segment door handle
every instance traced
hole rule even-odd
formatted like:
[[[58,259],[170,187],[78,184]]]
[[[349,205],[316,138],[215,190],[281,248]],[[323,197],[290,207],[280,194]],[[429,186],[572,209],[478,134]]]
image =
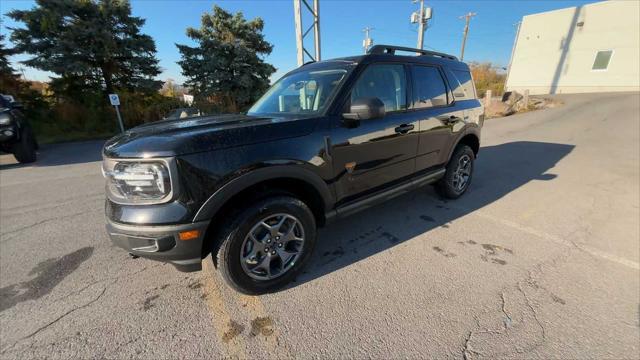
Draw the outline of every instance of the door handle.
[[[447,125],[455,123],[463,119],[454,115],[450,115],[452,116],[442,116],[436,117],[445,124]]]
[[[414,125],[412,124],[404,124],[395,128],[395,132],[401,134],[405,134],[414,129]]]

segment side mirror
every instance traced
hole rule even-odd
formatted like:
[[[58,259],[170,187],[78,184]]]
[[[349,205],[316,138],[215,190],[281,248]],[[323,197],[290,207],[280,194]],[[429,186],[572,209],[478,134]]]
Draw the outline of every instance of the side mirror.
[[[347,120],[357,121],[360,120],[367,120],[372,119],[381,118],[385,116],[385,107],[383,102],[379,98],[375,97],[367,97],[363,98],[359,98],[355,100],[351,103],[350,112],[342,114],[342,117]]]

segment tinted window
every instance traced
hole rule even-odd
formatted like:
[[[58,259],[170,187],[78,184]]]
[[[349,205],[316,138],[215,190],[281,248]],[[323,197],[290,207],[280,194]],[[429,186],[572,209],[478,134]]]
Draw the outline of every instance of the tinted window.
[[[456,70],[448,71],[450,83],[453,88],[453,94],[455,99],[459,100],[474,99],[476,95],[475,94],[475,90],[471,75],[469,71]]]
[[[413,66],[413,73],[414,95],[414,108],[424,108],[447,105],[447,90],[443,79],[438,69],[434,67],[418,66]]]
[[[610,60],[612,56],[613,52],[612,50],[607,50],[609,51],[598,51],[594,60],[593,67],[592,65],[592,70],[606,70],[608,67]]]
[[[385,105],[386,112],[407,109],[406,98],[406,78],[403,65],[387,64],[369,65],[358,79],[351,93],[351,101],[361,98],[372,97],[378,97]]]

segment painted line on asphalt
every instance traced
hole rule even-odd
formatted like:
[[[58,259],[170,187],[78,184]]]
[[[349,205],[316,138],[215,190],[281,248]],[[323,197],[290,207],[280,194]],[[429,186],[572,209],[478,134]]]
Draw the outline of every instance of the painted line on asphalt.
[[[206,278],[203,285],[207,295],[206,299],[206,303],[210,311],[214,327],[218,337],[219,342],[222,348],[226,353],[228,358],[239,359],[248,359],[245,351],[246,347],[243,337],[237,336],[231,339],[225,340],[230,335],[226,335],[226,331],[232,331],[230,327],[232,320],[225,306],[223,295],[219,288],[220,284],[215,279],[212,275],[215,270],[209,259],[204,259],[203,264],[203,270]]]
[[[557,236],[541,231],[504,219],[497,218],[493,216],[476,211],[472,213],[478,216],[501,224],[512,228],[538,237],[555,243],[569,247],[577,246],[582,250],[592,255],[636,270],[640,270],[640,263],[597,249],[587,245],[576,245]]]

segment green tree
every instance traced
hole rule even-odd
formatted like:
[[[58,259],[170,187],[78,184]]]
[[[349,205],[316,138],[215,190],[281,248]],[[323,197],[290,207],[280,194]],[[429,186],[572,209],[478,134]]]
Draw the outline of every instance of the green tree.
[[[9,62],[9,56],[13,55],[14,53],[13,49],[6,48],[4,44],[4,35],[0,34],[0,93],[4,94],[8,94],[16,96],[26,88],[26,84],[21,81],[19,75],[16,74],[14,69]]]
[[[33,55],[30,59],[23,61],[25,65],[54,73],[59,76],[51,82],[54,90],[75,94],[84,92],[89,88],[111,92],[116,89],[139,90],[157,90],[161,83],[152,79],[160,72],[156,55],[155,43],[151,37],[139,32],[146,20],[131,15],[131,6],[127,0],[36,0],[36,6],[29,10],[13,10],[6,15],[23,24],[24,28],[12,28],[11,40],[15,45],[15,50]]]
[[[276,69],[261,58],[271,53],[273,46],[265,40],[262,31],[265,24],[260,17],[247,22],[241,12],[232,14],[215,5],[212,13],[202,14],[200,29],[188,28],[186,34],[198,44],[194,47],[176,44],[182,57],[178,63],[182,68],[182,73],[187,79],[184,85],[192,89],[197,99],[206,99],[217,103],[226,111],[236,112],[245,109],[259,97],[269,86],[269,77]]]

